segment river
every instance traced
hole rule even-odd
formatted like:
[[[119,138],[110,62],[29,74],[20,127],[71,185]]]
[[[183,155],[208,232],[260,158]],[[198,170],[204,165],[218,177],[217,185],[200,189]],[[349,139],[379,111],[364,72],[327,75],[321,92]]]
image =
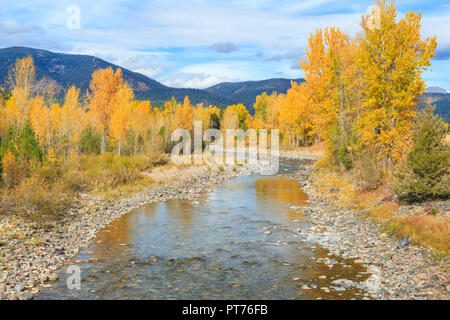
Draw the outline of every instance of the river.
[[[60,279],[50,288],[43,289],[35,299],[350,299],[361,299],[364,293],[355,289],[336,288],[330,282],[343,278],[359,282],[367,276],[362,266],[334,256],[313,244],[302,242],[293,230],[308,225],[308,218],[302,215],[302,207],[308,206],[308,200],[299,183],[281,176],[269,176],[249,175],[232,179],[196,200],[172,200],[150,204],[128,213],[100,232],[87,248],[83,248],[71,263],[79,266],[81,270],[81,290],[67,289],[67,267],[60,269]],[[324,258],[338,260],[332,267],[324,262]]]

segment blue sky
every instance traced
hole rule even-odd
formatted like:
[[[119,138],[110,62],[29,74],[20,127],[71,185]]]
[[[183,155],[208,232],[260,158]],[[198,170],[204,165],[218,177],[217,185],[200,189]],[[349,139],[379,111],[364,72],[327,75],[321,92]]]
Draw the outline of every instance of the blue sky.
[[[204,88],[222,81],[258,80],[274,77],[298,78],[303,76],[297,62],[303,55],[308,36],[317,28],[335,25],[353,35],[359,31],[360,18],[375,1],[290,0],[161,0],[139,1],[113,0],[57,0],[53,1],[27,0],[0,0],[0,47],[26,46],[67,53],[91,54],[151,77],[169,86],[181,87]],[[437,57],[433,59],[432,70],[424,75],[428,86],[440,86],[450,92],[450,0],[397,0],[397,5],[400,16],[411,10],[422,12],[423,36],[437,35],[438,43]],[[81,29],[69,29],[66,24],[69,17],[66,9],[74,4],[80,8]]]

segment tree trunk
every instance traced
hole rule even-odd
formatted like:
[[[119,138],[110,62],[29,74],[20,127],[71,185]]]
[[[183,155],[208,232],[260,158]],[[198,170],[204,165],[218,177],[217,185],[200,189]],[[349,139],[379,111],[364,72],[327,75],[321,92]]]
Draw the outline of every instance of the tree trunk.
[[[106,150],[106,133],[104,133],[102,134],[101,143],[101,151],[100,149],[101,154],[104,154]]]

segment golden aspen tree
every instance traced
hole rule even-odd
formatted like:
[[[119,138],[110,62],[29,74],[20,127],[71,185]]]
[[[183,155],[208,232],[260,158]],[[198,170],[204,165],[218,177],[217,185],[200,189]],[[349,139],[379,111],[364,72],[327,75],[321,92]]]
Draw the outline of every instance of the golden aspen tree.
[[[60,133],[61,137],[64,137],[64,143],[59,147],[64,147],[65,151],[64,154],[67,158],[71,151],[75,149],[81,133],[83,128],[84,111],[81,106],[79,99],[80,90],[75,87],[76,86],[71,86],[66,93],[63,106],[60,111],[61,115],[60,120]]]
[[[117,91],[113,107],[114,106],[111,116],[110,132],[113,139],[117,140],[118,146],[118,153],[120,156],[128,132],[131,127],[131,111],[132,102],[134,95],[132,90],[126,83]]]
[[[343,168],[350,169],[353,165],[355,158],[355,154],[354,150],[357,145],[357,135],[355,131],[355,126],[359,118],[362,95],[361,78],[361,73],[357,66],[356,62],[359,48],[359,39],[345,41],[343,45],[330,53],[330,60],[333,110],[331,109],[332,118],[330,118],[327,138],[328,146],[328,151],[331,155],[333,160]]]
[[[29,105],[28,103],[34,89],[35,79],[35,68],[33,60],[31,56],[28,57],[17,59],[10,71],[8,75],[8,81],[12,93],[15,98],[16,114],[16,125],[23,126],[26,121],[28,121]]]
[[[58,152],[64,149],[65,144],[64,137],[62,133],[62,116],[61,107],[59,103],[55,103],[51,105],[50,112],[50,119],[48,123],[49,137],[49,144],[50,148],[49,150],[53,149],[53,152],[58,151]],[[61,148],[59,147],[64,146]],[[55,155],[56,157],[56,152]]]
[[[220,109],[215,106],[210,105],[207,110],[202,119],[202,122],[204,122],[207,124],[205,128],[205,130],[211,128],[220,129]]]
[[[283,114],[283,122],[287,124],[288,130],[291,129],[289,135],[289,141],[297,146],[302,145],[307,145],[311,144],[315,133],[312,115],[312,111],[310,107],[308,97],[305,88],[304,89],[305,84],[298,85],[296,82],[292,82],[292,88],[288,90],[285,96],[285,100]]]
[[[7,119],[6,109],[4,106],[0,106],[0,139],[5,136],[8,128],[6,119]]]
[[[266,128],[274,129],[275,128],[279,128],[280,124],[280,109],[285,106],[285,94],[277,94],[275,91],[269,98],[269,103],[266,110],[267,115],[266,116]]]
[[[193,124],[192,120],[193,114],[193,108],[190,101],[188,96],[186,96],[181,110],[181,118],[183,123],[182,128],[189,130],[189,131],[193,129]],[[202,106],[201,109],[203,109]]]
[[[149,144],[152,151],[163,151],[164,145],[164,133],[162,129],[164,126],[164,118],[163,114],[159,108],[153,108],[151,115],[151,119],[149,127],[149,134],[148,136],[150,140]]]
[[[169,117],[168,119],[167,119],[169,123],[168,128],[169,126],[170,130],[169,134],[175,130],[184,126],[185,126],[185,122],[183,116],[183,105],[182,105],[175,100],[174,103],[171,103],[171,108],[173,108],[173,113],[168,113]]]
[[[30,109],[30,121],[33,129],[45,154],[51,147],[52,133],[51,131],[53,127],[53,125],[50,113],[50,108],[44,105],[44,100],[42,96],[37,96],[29,101]]]
[[[228,107],[224,109],[223,115],[221,123],[221,127],[223,130],[230,129],[237,129],[238,127],[238,122],[237,115],[235,111],[235,106],[228,106]],[[225,133],[224,131],[223,134]]]
[[[120,68],[114,72],[112,68],[108,67],[109,68],[96,70],[92,75],[92,79],[87,94],[88,102],[88,107],[93,113],[97,119],[99,128],[102,133],[101,153],[105,152],[107,134],[109,134],[111,117],[115,105],[116,95],[123,85],[122,72]]]
[[[156,121],[152,117],[152,107],[150,101],[137,101],[132,109],[131,128],[133,132],[134,136],[134,144],[133,149],[135,154],[138,152],[144,143],[144,142],[149,136],[149,132],[151,129],[151,125],[152,121]]]
[[[308,95],[314,119],[314,126],[319,136],[324,137],[325,135],[326,122],[327,118],[324,118],[320,115],[326,114],[331,102],[328,94],[331,80],[329,69],[327,66],[326,48],[324,42],[323,34],[322,30],[317,30],[315,34],[311,34],[308,40],[308,49],[305,51],[306,59],[302,59],[299,63],[305,75],[304,78],[306,83],[304,87]]]
[[[0,124],[1,125],[2,135],[5,136],[9,128],[16,125],[18,117],[17,113],[16,98],[15,96],[11,96],[5,103],[5,108],[4,106],[3,111],[4,117],[2,117]]]
[[[300,65],[305,74],[305,82],[303,87],[306,91],[311,107],[316,131],[321,138],[327,140],[329,139],[329,129],[336,120],[337,112],[337,107],[336,102],[333,96],[333,90],[336,86],[333,82],[335,76],[334,63],[334,59],[340,56],[340,51],[349,44],[349,37],[335,27],[319,30],[310,36],[308,49],[305,51],[307,60],[303,59],[300,61]]]
[[[363,110],[359,123],[360,140],[363,148],[378,157],[378,161],[382,161],[384,169],[389,173],[393,164],[397,163],[405,152],[417,103],[417,97],[425,91],[425,84],[422,78],[422,74],[430,64],[430,60],[435,54],[436,44],[436,37],[421,39],[421,13],[408,12],[405,17],[399,20],[394,2],[387,4],[385,0],[378,0],[372,13],[362,17],[361,25],[363,29],[362,38],[359,52],[358,65],[361,70],[364,82],[363,93],[364,97],[361,106]]]
[[[318,31],[310,37],[308,50],[306,52],[307,60],[302,60],[300,64],[305,73],[306,82],[302,84],[310,109],[313,128],[311,130],[327,143],[327,153],[334,164],[338,164],[342,167],[350,168],[352,164],[355,135],[355,125],[360,114],[359,109],[362,96],[361,79],[361,73],[357,66],[359,39],[352,40],[338,28],[332,27]]]

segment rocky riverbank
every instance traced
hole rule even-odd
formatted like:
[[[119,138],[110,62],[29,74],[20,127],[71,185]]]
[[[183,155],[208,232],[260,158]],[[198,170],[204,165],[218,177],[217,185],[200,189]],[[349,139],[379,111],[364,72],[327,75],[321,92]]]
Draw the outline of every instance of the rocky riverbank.
[[[337,209],[332,200],[315,189],[313,184],[308,180],[308,176],[315,171],[313,162],[302,161],[302,165],[296,167],[300,169],[287,176],[300,182],[310,201],[310,206],[303,210],[309,221],[308,227],[295,230],[305,241],[315,243],[331,251],[331,253],[344,258],[351,258],[366,267],[371,276],[361,284],[349,284],[362,287],[375,299],[450,299],[449,266],[449,259],[436,259],[430,251],[417,244],[413,244],[407,237],[400,239],[394,239],[383,233],[372,223],[358,212]],[[405,206],[402,210],[410,210]]]
[[[43,287],[51,286],[58,276],[57,270],[61,267],[95,236],[97,232],[122,215],[145,204],[172,199],[193,199],[227,179],[256,172],[260,169],[256,166],[243,166],[210,168],[206,166],[189,167],[184,169],[154,170],[149,176],[162,178],[163,182],[148,188],[133,197],[117,200],[107,200],[89,195],[81,195],[78,203],[65,211],[58,220],[38,226],[32,223],[21,221],[12,216],[5,215],[0,217],[0,299],[31,299]],[[338,209],[327,196],[318,192],[308,178],[315,169],[313,161],[295,157],[281,160],[281,175],[299,181],[308,195],[310,205],[302,211],[308,222],[301,228],[293,230],[302,240],[319,245],[329,250],[331,254],[345,258],[350,258],[366,267],[371,276],[362,283],[356,283],[346,279],[337,279],[335,285],[341,288],[356,287],[364,289],[375,299],[449,299],[448,259],[436,260],[428,250],[410,242],[407,238],[395,240],[380,232],[376,226],[356,212]],[[328,263],[333,267],[334,259],[328,259]]]
[[[166,181],[147,189],[132,197],[112,201],[89,195],[81,195],[77,204],[68,209],[62,214],[60,219],[39,226],[34,223],[22,221],[16,217],[6,215],[0,216],[0,230],[2,237],[0,241],[0,299],[31,299],[43,287],[51,286],[51,282],[57,280],[58,276],[56,271],[63,266],[66,261],[72,257],[95,236],[97,232],[122,215],[138,207],[157,201],[165,201],[171,199],[195,199],[203,192],[210,190],[213,186],[236,176],[250,174],[259,168],[244,165],[233,167],[221,166],[212,168],[205,166],[194,166],[183,169],[171,169],[166,172],[158,170],[155,174],[159,176],[164,176]]]

